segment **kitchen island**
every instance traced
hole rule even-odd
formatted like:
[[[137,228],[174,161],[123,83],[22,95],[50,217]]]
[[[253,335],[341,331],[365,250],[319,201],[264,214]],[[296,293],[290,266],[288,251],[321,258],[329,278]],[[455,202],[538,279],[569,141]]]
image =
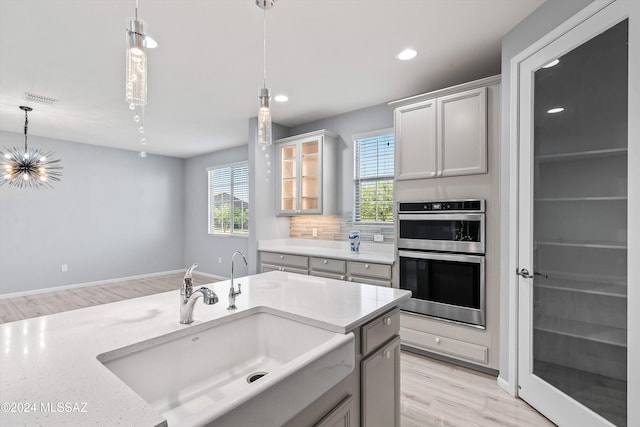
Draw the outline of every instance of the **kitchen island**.
[[[312,404],[295,413],[288,422],[297,425],[313,425],[329,421],[346,410],[352,425],[358,425],[370,412],[369,425],[373,425],[382,399],[392,405],[392,410],[397,412],[399,392],[398,351],[399,303],[409,297],[409,292],[405,291],[276,271],[237,279],[235,284],[242,283],[242,293],[236,299],[237,311],[228,311],[226,298],[229,288],[229,280],[206,285],[220,297],[220,302],[210,306],[197,302],[194,314],[195,322],[189,325],[179,324],[179,283],[174,291],[0,325],[0,400],[3,405],[0,414],[0,425],[101,425],[105,426],[126,425],[156,426],[167,425],[167,420],[98,360],[98,356],[146,341],[160,339],[168,334],[187,334],[249,311],[271,313],[298,322],[340,334],[354,333],[355,339],[355,368],[350,375]],[[374,393],[380,380],[387,381],[383,395]],[[389,361],[391,369],[379,370],[380,361]],[[265,418],[253,420],[254,425],[264,425]]]

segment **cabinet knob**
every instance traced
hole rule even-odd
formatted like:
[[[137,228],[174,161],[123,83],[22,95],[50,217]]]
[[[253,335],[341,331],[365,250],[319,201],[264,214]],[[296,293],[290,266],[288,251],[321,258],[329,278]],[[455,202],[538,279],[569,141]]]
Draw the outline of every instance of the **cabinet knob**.
[[[343,275],[341,275],[340,278],[340,280],[345,280],[345,276]]]
[[[435,341],[438,345],[439,344],[441,340],[438,336],[437,338],[436,336]]]
[[[390,351],[387,350],[385,353],[385,357],[388,359],[390,359],[391,355]]]
[[[351,277],[349,277],[348,281],[352,282],[353,280],[353,278]]]
[[[284,255],[280,255],[280,259],[284,259]]]
[[[431,177],[435,177],[436,176],[436,172],[434,171],[435,172],[431,172],[430,175]]]
[[[284,267],[279,267],[280,271],[284,271]]]
[[[329,263],[327,262],[329,261],[325,259],[323,262],[325,264]]]
[[[438,176],[442,176],[442,171],[438,171],[436,175]]]
[[[366,263],[364,267],[366,268],[364,269],[369,269],[369,265],[367,264]]]
[[[391,325],[391,318],[389,317],[384,320],[384,324],[388,326]]]

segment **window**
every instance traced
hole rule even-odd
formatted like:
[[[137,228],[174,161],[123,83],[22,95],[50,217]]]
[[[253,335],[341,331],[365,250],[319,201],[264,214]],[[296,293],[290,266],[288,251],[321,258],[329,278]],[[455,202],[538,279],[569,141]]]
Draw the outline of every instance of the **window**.
[[[354,146],[354,222],[369,223],[393,223],[393,187],[394,165],[394,136],[392,128],[384,131],[375,132],[355,139]]]
[[[243,163],[208,169],[209,201],[208,226],[209,234],[237,235],[248,236],[249,208],[249,176],[247,163]]]

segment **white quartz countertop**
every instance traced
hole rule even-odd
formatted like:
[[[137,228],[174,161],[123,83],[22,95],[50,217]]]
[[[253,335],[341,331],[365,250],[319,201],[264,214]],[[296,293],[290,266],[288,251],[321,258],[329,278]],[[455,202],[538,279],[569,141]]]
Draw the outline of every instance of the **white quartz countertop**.
[[[343,260],[350,261],[376,263],[391,265],[394,263],[394,245],[387,243],[377,243],[365,242],[361,243],[359,252],[354,253],[350,251],[349,242],[312,240],[306,239],[274,239],[270,240],[260,240],[258,244],[258,251],[272,252]]]
[[[190,332],[188,328],[205,327],[205,323],[230,315],[226,308],[229,280],[206,285],[219,295],[220,303],[210,306],[197,302],[194,313],[195,322],[189,325],[179,324],[179,290],[4,324],[0,325],[0,425],[5,426],[147,426],[166,425],[165,420],[141,398],[96,359],[99,354],[177,331]],[[347,333],[409,298],[409,291],[360,284],[276,271],[237,279],[236,283],[242,283],[242,294],[236,299],[237,313],[246,310],[275,312],[285,317],[335,332]]]

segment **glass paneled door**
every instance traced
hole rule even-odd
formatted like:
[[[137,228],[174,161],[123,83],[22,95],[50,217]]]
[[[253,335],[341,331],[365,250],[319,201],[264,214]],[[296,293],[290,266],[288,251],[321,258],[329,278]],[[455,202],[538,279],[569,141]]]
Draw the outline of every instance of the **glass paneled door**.
[[[519,227],[519,343],[518,380],[520,396],[558,425],[627,425],[627,284],[628,46],[629,20],[615,2],[522,62],[520,70],[520,158]]]

